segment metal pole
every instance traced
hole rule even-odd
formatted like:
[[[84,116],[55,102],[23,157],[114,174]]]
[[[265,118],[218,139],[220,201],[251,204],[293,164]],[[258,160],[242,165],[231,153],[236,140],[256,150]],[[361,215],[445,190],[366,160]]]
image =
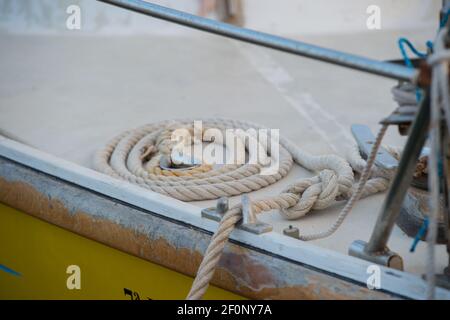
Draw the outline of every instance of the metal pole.
[[[403,66],[385,62],[378,61],[363,57],[296,41],[273,35],[244,28],[205,18],[139,0],[98,0],[100,1],[133,11],[193,28],[239,40],[310,58],[346,67],[389,78],[406,81],[413,81],[417,75],[417,71]]]
[[[386,250],[387,244],[393,227],[400,211],[404,198],[413,178],[413,174],[416,163],[426,139],[430,118],[430,94],[428,89],[423,99],[406,144],[395,176],[392,182],[388,193],[377,221],[371,237],[365,249],[367,255],[374,254],[382,252]]]

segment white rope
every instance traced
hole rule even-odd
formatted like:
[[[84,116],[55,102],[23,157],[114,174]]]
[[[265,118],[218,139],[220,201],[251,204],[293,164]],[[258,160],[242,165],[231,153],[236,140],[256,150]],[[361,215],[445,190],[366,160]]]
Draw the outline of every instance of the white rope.
[[[359,200],[363,195],[367,195],[381,191],[384,191],[388,186],[388,180],[380,177],[379,180],[372,179],[372,182],[378,181],[371,186],[373,189],[365,187],[371,173],[371,169],[375,160],[379,148],[382,140],[387,130],[387,125],[383,125],[380,130],[372,147],[372,149],[360,178],[349,200],[339,214],[335,222],[325,231],[309,235],[300,235],[300,239],[306,241],[314,240],[324,238],[330,236],[338,229],[354,206],[355,202]]]
[[[261,175],[261,166],[257,164],[225,165],[216,169],[210,167],[177,172],[161,169],[160,165],[163,158],[171,154],[172,143],[171,134],[174,130],[182,128],[192,132],[193,120],[168,121],[147,125],[132,131],[125,132],[114,139],[95,156],[95,167],[105,173],[131,182],[160,193],[185,201],[214,199],[225,196],[233,196],[260,189],[274,183],[287,175],[294,162],[318,175],[302,179],[287,188],[280,195],[260,199],[252,202],[252,206],[255,213],[278,209],[285,219],[299,219],[312,210],[324,209],[339,201],[348,199],[347,203],[334,222],[327,230],[313,234],[300,236],[301,240],[307,241],[323,238],[331,235],[338,229],[358,199],[387,189],[392,172],[376,168],[370,171],[387,127],[383,126],[377,136],[367,163],[362,159],[356,144],[352,146],[346,160],[336,155],[313,156],[305,152],[286,139],[280,138],[279,171],[271,175]],[[229,236],[241,218],[241,205],[230,209],[224,216],[206,251],[187,299],[201,299],[211,280]],[[204,128],[216,128],[222,131],[231,128],[239,128],[245,130],[250,128],[264,129],[252,123],[225,119],[208,119],[203,121]],[[362,175],[355,187],[353,170]],[[270,156],[269,146],[265,144],[265,153]],[[208,141],[208,137],[202,136],[201,140]]]
[[[353,169],[361,173],[361,163],[365,162],[357,152],[353,152],[349,158],[349,162],[339,156],[331,155],[314,156],[305,152],[286,139],[280,137],[279,171],[269,175],[261,175],[262,166],[258,164],[227,165],[217,168],[206,166],[190,170],[176,172],[160,169],[160,162],[171,153],[172,146],[171,133],[177,129],[193,130],[193,120],[180,120],[178,121],[167,121],[147,125],[120,135],[111,141],[96,154],[94,164],[96,169],[109,175],[134,183],[151,190],[184,201],[208,200],[238,195],[261,189],[274,183],[286,176],[295,162],[299,165],[318,174],[310,178],[302,179],[285,190],[280,195],[254,202],[253,207],[257,213],[277,208],[286,219],[298,219],[314,209],[318,210],[329,207],[337,201],[351,198],[354,176],[350,163],[360,164]],[[223,131],[230,128],[251,129],[266,129],[256,124],[240,121],[224,119],[208,119],[203,121],[204,128],[216,128]],[[365,196],[385,190],[387,186],[386,174],[377,170],[378,175],[373,175],[361,194]],[[270,156],[270,149],[266,146],[265,153]]]

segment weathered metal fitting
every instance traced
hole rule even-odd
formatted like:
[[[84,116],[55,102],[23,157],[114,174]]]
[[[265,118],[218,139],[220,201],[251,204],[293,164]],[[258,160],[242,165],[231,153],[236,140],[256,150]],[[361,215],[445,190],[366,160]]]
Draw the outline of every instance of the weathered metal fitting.
[[[228,211],[229,207],[229,199],[226,197],[220,197],[217,202],[216,207],[212,207],[203,209],[201,212],[202,217],[205,218],[219,222],[221,221],[225,213]]]
[[[257,219],[255,212],[253,210],[251,202],[249,197],[246,193],[241,197],[242,207],[242,216],[243,214],[242,222],[239,228],[255,234],[260,234],[269,232],[273,230],[273,227],[269,224],[261,222]]]
[[[227,210],[228,212],[229,206],[229,199],[226,197],[222,197],[218,199],[216,206],[216,211],[219,213],[224,214]]]
[[[291,226],[293,225],[289,225],[289,227],[288,227],[283,230],[283,234],[290,237],[297,239],[301,238],[300,237],[299,229],[296,227]]]
[[[351,131],[358,145],[360,152],[363,156],[367,158],[371,151],[376,138],[372,133],[368,126],[364,125],[356,124],[351,125]],[[398,162],[387,150],[380,146],[377,154],[375,160],[375,164],[381,168],[389,170],[394,169],[398,167]]]
[[[163,155],[160,160],[160,167],[161,169],[170,170],[172,167],[172,162],[170,158],[170,156]]]
[[[196,160],[192,161],[186,161],[186,159],[182,158],[177,158],[179,157],[172,158],[172,156],[167,155],[163,155],[160,160],[160,168],[164,170],[175,171],[180,171],[192,169],[200,166],[200,165]]]
[[[253,212],[250,200],[248,195],[242,195],[242,220],[238,223],[237,228],[256,234],[260,234],[269,232],[273,230],[273,227],[269,224],[261,222],[257,219],[256,214]],[[217,201],[216,207],[206,208],[201,211],[202,217],[210,219],[219,222],[221,221],[224,215],[229,208],[229,203],[228,198],[224,197]]]
[[[381,265],[389,267],[395,269],[399,270],[403,270],[403,260],[400,255],[394,252],[390,251],[387,247],[381,252],[369,252],[366,250],[367,244],[365,241],[359,240],[355,240],[351,245],[348,252],[350,256],[352,256]]]

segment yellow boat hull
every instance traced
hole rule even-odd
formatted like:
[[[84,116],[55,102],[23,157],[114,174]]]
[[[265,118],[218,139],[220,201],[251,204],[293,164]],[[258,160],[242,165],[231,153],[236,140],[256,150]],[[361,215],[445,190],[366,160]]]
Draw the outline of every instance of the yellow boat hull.
[[[184,299],[189,291],[193,279],[180,273],[125,253],[81,236],[48,223],[0,203],[0,299],[165,299]],[[242,297],[217,287],[211,286],[205,295],[204,299],[242,299]]]

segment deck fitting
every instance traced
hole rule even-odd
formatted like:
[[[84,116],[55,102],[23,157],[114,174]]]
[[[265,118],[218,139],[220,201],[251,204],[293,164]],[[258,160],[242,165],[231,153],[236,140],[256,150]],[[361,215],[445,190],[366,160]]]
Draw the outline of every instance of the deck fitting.
[[[386,246],[385,250],[378,252],[373,252],[375,253],[370,252],[366,249],[367,245],[366,241],[359,240],[355,240],[351,245],[349,249],[349,255],[352,256],[363,259],[367,261],[373,262],[377,264],[389,267],[395,269],[403,271],[403,260],[401,256],[400,257],[397,253],[390,251]]]
[[[273,226],[267,223],[261,222],[257,219],[255,214],[252,209],[250,199],[245,193],[242,197],[242,213],[243,217],[237,226],[237,228],[248,232],[256,234],[260,234],[270,232],[273,230]],[[218,200],[216,207],[205,208],[201,212],[202,217],[219,222],[221,221],[226,212],[229,208],[228,198],[223,197]]]
[[[283,230],[283,234],[290,237],[297,239],[301,238],[300,237],[299,229],[296,227],[291,226],[293,225],[289,225],[289,227],[288,227]]]

